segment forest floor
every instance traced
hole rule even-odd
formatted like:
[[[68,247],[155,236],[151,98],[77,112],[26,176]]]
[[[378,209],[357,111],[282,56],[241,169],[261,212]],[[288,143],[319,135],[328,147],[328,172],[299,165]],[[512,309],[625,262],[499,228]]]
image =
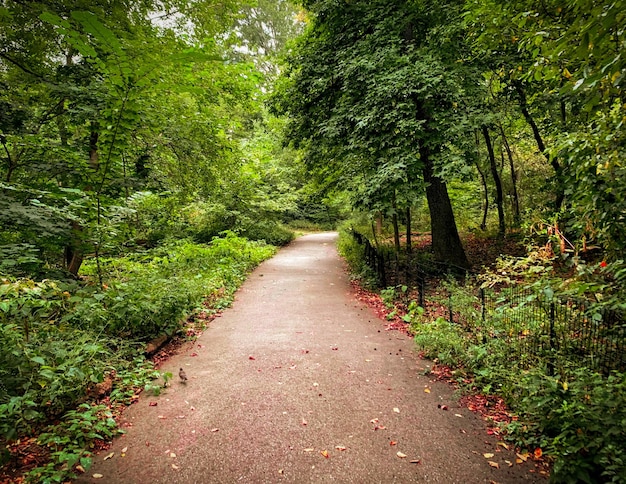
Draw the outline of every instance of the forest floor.
[[[182,367],[190,380],[173,382],[158,398],[144,394],[123,414],[121,425],[127,432],[94,459],[95,464],[78,482],[136,483],[241,482],[404,482],[485,483],[545,482],[544,463],[520,458],[490,430],[483,417],[458,401],[453,388],[431,372],[432,362],[420,358],[409,335],[389,326],[351,285],[343,263],[335,250],[335,232],[303,236],[257,268],[237,294],[234,306],[215,319],[196,341],[184,344],[172,358],[162,363],[161,369],[176,375]]]

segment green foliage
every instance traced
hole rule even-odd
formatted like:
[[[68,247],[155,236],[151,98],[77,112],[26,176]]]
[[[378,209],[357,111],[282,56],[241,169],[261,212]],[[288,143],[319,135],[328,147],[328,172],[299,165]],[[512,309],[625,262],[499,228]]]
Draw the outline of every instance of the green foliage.
[[[586,483],[623,482],[626,477],[626,463],[623,458],[626,452],[626,375],[615,373],[607,377],[579,368],[567,377],[550,377],[534,372],[523,375],[520,382],[520,399],[516,406],[520,409],[523,419],[533,423],[525,429],[519,423],[508,427],[510,439],[527,440],[528,429],[541,433],[547,446],[545,450],[556,456],[551,483]]]
[[[355,240],[349,230],[344,229],[339,231],[338,248],[339,252],[349,265],[351,274],[362,282],[366,286],[375,287],[377,278],[375,273],[365,262],[362,246]]]
[[[76,410],[71,410],[66,413],[58,424],[49,426],[38,438],[38,443],[49,448],[50,452],[50,462],[43,466],[31,470],[26,477],[27,482],[47,483],[64,481],[68,478],[77,478],[77,473],[74,466],[80,465],[85,471],[92,465],[91,448],[95,440],[110,440],[114,435],[124,433],[117,428],[117,424],[110,409],[104,405],[91,405],[83,402]]]
[[[563,356],[555,361],[548,341],[534,341],[535,335],[545,334],[548,323],[547,311],[534,309],[537,297],[558,301],[558,297],[575,293],[576,284],[571,281],[558,287],[570,287],[570,293],[558,294],[547,282],[547,275],[555,282],[550,261],[533,254],[526,258],[502,260],[496,270],[484,276],[484,285],[500,285],[499,300],[496,308],[487,309],[487,317],[483,320],[479,312],[480,302],[476,296],[476,288],[470,284],[460,285],[452,280],[445,283],[437,301],[445,307],[452,306],[454,323],[440,317],[425,323],[421,315],[412,316],[412,328],[417,346],[429,357],[440,363],[453,367],[459,383],[471,385],[468,390],[500,394],[521,418],[505,426],[507,438],[524,448],[541,448],[555,459],[552,481],[561,483],[588,482],[622,482],[626,474],[626,463],[623,459],[625,436],[624,388],[626,381],[624,374],[601,375],[585,367],[581,360],[566,359],[567,342],[563,341],[558,354]],[[533,289],[524,300],[510,298],[510,289],[501,286],[523,280]],[[532,345],[542,348],[545,353],[529,352]],[[560,321],[558,313],[553,327],[570,323]],[[583,280],[578,280],[578,287],[592,288]],[[554,369],[557,376],[548,376]]]
[[[199,306],[204,298],[220,293],[226,298],[230,297],[250,269],[274,253],[274,247],[261,243],[250,242],[227,232],[224,237],[215,239],[207,246],[202,246],[183,240],[164,245],[155,249],[121,258],[101,260],[101,267],[107,287],[104,291],[87,288],[78,297],[82,298],[67,320],[74,326],[87,329],[101,328],[109,335],[134,339],[149,340],[163,334],[173,335],[179,328],[181,320]],[[87,272],[95,275],[96,268],[93,264],[85,268]]]

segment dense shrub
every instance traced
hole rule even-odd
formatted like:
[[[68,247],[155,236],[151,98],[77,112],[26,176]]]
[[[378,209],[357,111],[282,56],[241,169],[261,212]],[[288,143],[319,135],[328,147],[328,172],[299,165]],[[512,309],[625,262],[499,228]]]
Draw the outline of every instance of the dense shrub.
[[[100,261],[100,277],[95,262],[85,264],[86,283],[82,285],[59,281],[3,278],[0,282],[0,437],[10,438],[30,430],[34,424],[65,412],[86,396],[88,387],[102,381],[108,371],[114,369],[120,372],[132,365],[142,341],[146,341],[162,334],[174,334],[180,327],[184,317],[200,306],[204,299],[211,296],[216,306],[225,305],[249,270],[274,253],[275,248],[262,242],[252,242],[227,232],[208,245],[198,245],[184,240],[130,256]],[[102,278],[103,286],[97,285],[98,277]]]

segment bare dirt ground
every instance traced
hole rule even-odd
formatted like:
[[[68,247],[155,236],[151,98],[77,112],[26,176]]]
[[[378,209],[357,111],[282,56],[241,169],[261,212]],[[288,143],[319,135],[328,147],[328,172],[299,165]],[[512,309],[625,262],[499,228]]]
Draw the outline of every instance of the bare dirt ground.
[[[112,448],[95,457],[95,464],[79,482],[112,483],[223,483],[336,482],[353,483],[428,482],[449,484],[543,482],[531,461],[515,465],[515,454],[501,446],[486,431],[485,422],[465,408],[461,408],[448,385],[433,381],[422,373],[432,363],[417,358],[411,338],[398,331],[385,331],[385,324],[368,308],[356,300],[343,264],[335,249],[335,232],[303,236],[258,268],[239,291],[234,304],[193,343],[189,343],[161,369],[175,374],[175,381],[158,397],[143,395],[124,415],[123,427],[127,433],[114,441]],[[177,379],[179,368],[184,368],[189,379],[185,384]]]

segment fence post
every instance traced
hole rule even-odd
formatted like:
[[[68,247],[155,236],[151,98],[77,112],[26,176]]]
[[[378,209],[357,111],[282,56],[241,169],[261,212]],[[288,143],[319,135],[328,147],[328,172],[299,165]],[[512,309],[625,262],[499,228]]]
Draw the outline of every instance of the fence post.
[[[486,312],[485,301],[485,292],[484,288],[480,288],[479,293],[481,301],[481,319],[484,323],[485,319]]]
[[[555,303],[551,301],[550,306],[550,325],[549,346],[550,352],[548,364],[548,376],[554,376],[555,367],[554,362],[555,355],[554,354],[556,334],[555,333]]]

